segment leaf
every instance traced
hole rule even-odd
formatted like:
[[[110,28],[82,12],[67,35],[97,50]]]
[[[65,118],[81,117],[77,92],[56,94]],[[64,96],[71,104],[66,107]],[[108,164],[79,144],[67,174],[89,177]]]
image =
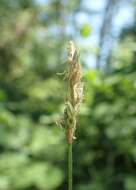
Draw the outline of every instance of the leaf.
[[[82,37],[88,37],[91,33],[92,30],[90,25],[89,24],[85,24],[81,27],[80,31],[80,35],[81,33]]]

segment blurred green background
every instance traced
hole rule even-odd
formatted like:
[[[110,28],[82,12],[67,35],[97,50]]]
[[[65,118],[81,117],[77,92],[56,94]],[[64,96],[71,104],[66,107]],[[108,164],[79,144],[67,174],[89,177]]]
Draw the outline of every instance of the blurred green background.
[[[64,131],[57,127],[55,123],[63,110],[66,90],[65,83],[56,73],[61,72],[66,68],[66,48],[68,40],[74,39],[80,51],[80,57],[84,72],[85,94],[78,122],[77,137],[75,141],[73,149],[74,159],[74,190],[136,190],[136,8],[136,2],[133,0],[98,0],[94,1],[82,0],[0,0],[0,190],[67,190],[67,170],[66,145]]]

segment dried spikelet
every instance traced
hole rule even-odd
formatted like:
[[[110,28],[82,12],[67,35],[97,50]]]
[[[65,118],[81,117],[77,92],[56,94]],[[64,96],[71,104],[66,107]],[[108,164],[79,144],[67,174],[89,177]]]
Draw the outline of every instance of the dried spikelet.
[[[78,53],[73,41],[70,41],[68,45],[68,78],[68,97],[66,102],[63,116],[59,124],[66,129],[66,135],[68,143],[70,144],[73,142],[76,126],[76,116],[79,111],[80,105],[82,101],[83,97],[83,84],[81,80],[82,78],[82,70],[81,66],[79,62],[79,58]]]
[[[67,126],[67,139],[69,143],[72,143],[73,140],[76,127],[76,116],[79,111],[80,105],[82,101],[83,97],[83,84],[81,80],[82,78],[82,70],[81,66],[79,62],[79,56],[76,48],[73,42],[71,41],[70,40],[68,47],[68,67],[69,65],[68,74],[68,101],[71,106],[71,113],[69,114],[67,119],[71,122],[70,125]]]
[[[75,111],[77,110],[78,111],[77,107],[80,107],[81,101],[82,103],[83,91],[83,83],[81,82],[82,76],[82,70],[81,66],[79,62],[79,58],[78,53],[73,42],[71,40],[69,43],[68,56],[68,60],[72,60],[70,61],[69,62],[68,82],[69,92],[69,98],[72,105]]]
[[[76,50],[75,46],[73,41],[69,41],[67,49],[68,51],[68,64],[69,62],[70,64],[73,59],[74,54]]]

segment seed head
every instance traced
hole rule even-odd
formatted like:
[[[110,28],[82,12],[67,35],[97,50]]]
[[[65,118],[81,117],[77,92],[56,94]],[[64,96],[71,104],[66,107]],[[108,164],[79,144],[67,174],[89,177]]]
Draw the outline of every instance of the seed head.
[[[78,52],[73,41],[70,41],[67,48],[68,52],[68,67],[67,86],[68,84],[67,100],[65,104],[65,107],[62,119],[60,121],[60,125],[64,127],[66,130],[66,135],[67,141],[68,143],[72,143],[75,138],[76,122],[76,116],[79,111],[80,107],[83,97],[83,90],[82,73],[82,69],[79,61],[79,57]]]

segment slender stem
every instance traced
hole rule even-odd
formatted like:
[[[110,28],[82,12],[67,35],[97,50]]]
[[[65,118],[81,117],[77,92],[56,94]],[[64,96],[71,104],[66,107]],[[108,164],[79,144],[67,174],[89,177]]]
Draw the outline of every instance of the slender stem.
[[[73,164],[72,151],[72,143],[68,143],[68,190],[72,190],[72,183],[73,175],[72,177]]]

